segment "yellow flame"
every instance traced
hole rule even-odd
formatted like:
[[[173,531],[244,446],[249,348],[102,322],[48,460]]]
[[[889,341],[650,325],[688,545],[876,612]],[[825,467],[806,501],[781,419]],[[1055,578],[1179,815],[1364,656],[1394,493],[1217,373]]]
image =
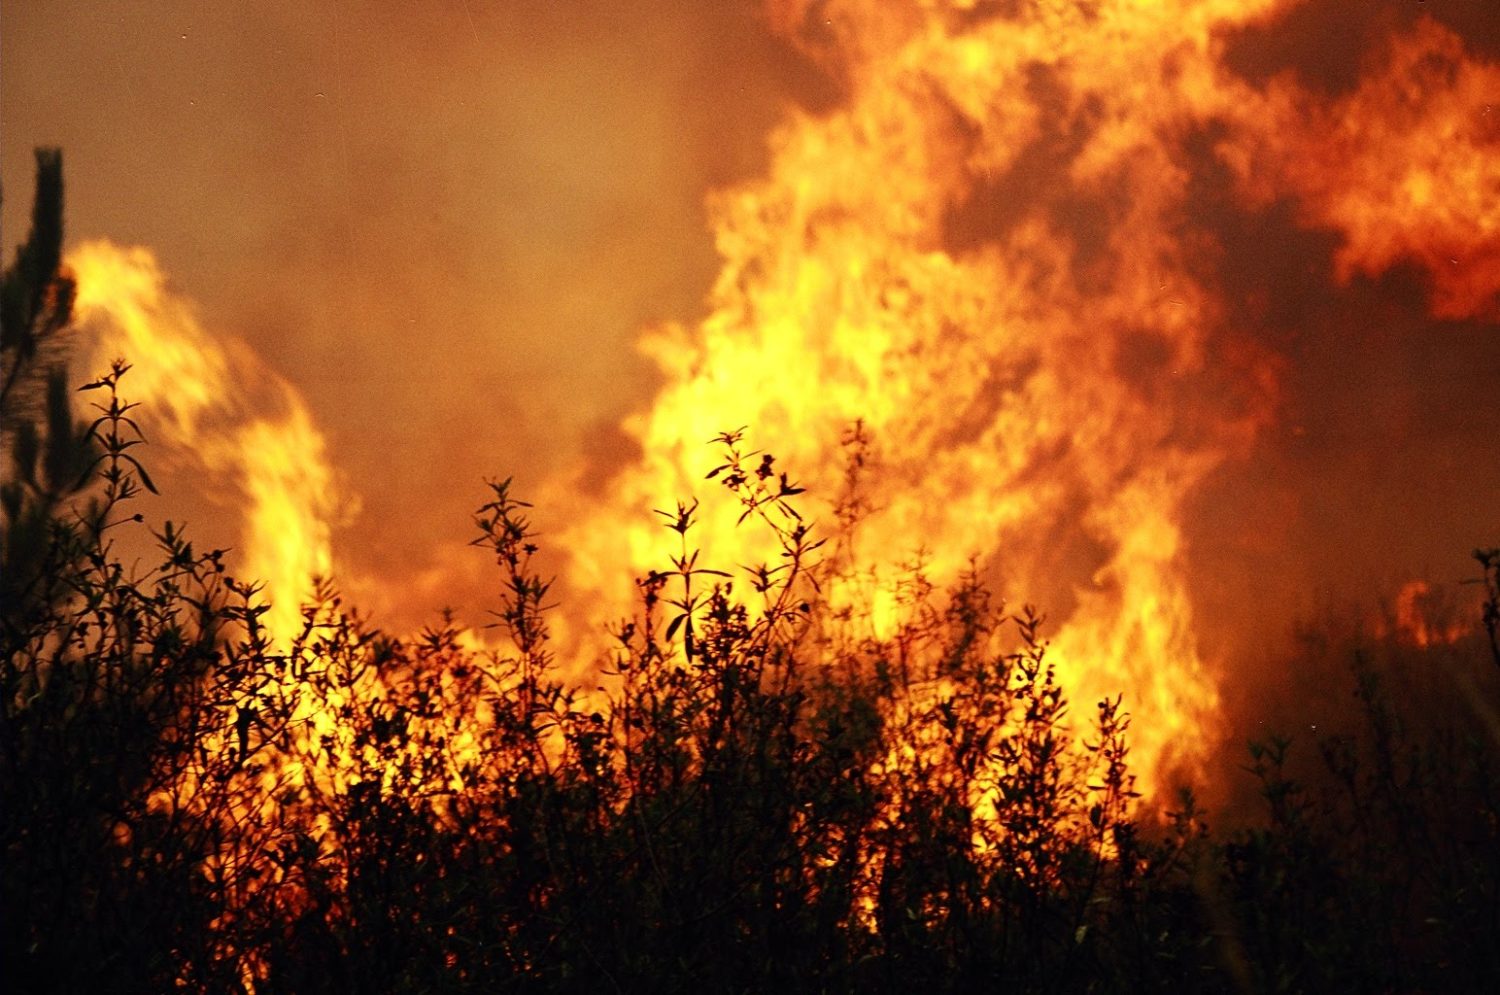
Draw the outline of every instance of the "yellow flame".
[[[567,524],[554,539],[570,558],[566,582],[586,599],[592,628],[632,611],[630,576],[668,563],[674,538],[642,512],[703,489],[715,434],[744,425],[812,490],[803,505],[829,527],[843,475],[839,439],[859,419],[874,442],[861,484],[867,515],[849,544],[850,575],[863,580],[837,595],[869,604],[871,634],[889,635],[901,622],[900,576],[917,557],[935,583],[953,581],[978,553],[1005,594],[1058,599],[1053,650],[1065,690],[1082,705],[1123,690],[1134,713],[1135,758],[1148,793],[1174,768],[1199,762],[1211,747],[1219,704],[1213,661],[1203,661],[1185,569],[1184,509],[1202,481],[1249,446],[1275,404],[1274,361],[1235,334],[1235,302],[1224,301],[1205,260],[1218,250],[1211,231],[1183,221],[1192,206],[1197,153],[1225,167],[1247,207],[1291,197],[1307,222],[1342,234],[1334,269],[1345,280],[1410,261],[1431,275],[1433,313],[1450,317],[1493,313],[1500,284],[1500,131],[1487,98],[1500,91],[1500,68],[1477,61],[1456,36],[1426,18],[1387,44],[1349,95],[1331,100],[1309,92],[1289,73],[1257,86],[1224,67],[1229,37],[1295,7],[1293,0],[1022,0],[1002,13],[965,0],[892,4],[868,0],[774,0],[768,18],[838,77],[847,99],[826,114],[792,111],[772,136],[766,177],[713,195],[710,207],[722,268],[702,323],[649,330],[639,343],[665,375],[659,396],[622,426],[642,452],[597,500],[566,475],[547,502]],[[244,497],[244,573],[267,582],[278,639],[295,632],[312,577],[330,570],[330,523],[337,501],[323,441],[298,394],[241,346],[209,336],[146,251],[92,243],[73,252],[81,317],[100,330],[99,357],[125,354],[138,366],[130,390],[154,410],[161,433]],[[778,552],[768,537],[735,526],[741,508],[729,500],[705,503],[697,539],[712,566],[764,563]]]
[[[703,489],[713,435],[744,425],[814,492],[807,506],[826,524],[839,486],[841,432],[861,418],[877,447],[864,483],[869,512],[855,547],[856,574],[879,578],[877,635],[894,625],[891,585],[921,544],[929,577],[944,584],[981,553],[1008,594],[1056,589],[1049,572],[1068,565],[1048,548],[1083,539],[1099,548],[1052,646],[1066,691],[1083,705],[1120,690],[1134,714],[1134,756],[1146,793],[1162,789],[1168,772],[1197,765],[1213,747],[1219,698],[1212,666],[1200,658],[1181,524],[1185,504],[1203,478],[1248,446],[1275,403],[1274,361],[1234,334],[1232,312],[1204,272],[1213,237],[1182,224],[1194,176],[1184,150],[1191,136],[1215,136],[1209,152],[1230,169],[1246,202],[1298,196],[1308,214],[1347,233],[1339,272],[1374,271],[1411,257],[1436,273],[1435,311],[1467,314],[1494,296],[1498,157],[1478,115],[1483,93],[1497,93],[1495,69],[1475,66],[1454,37],[1424,21],[1349,99],[1324,107],[1284,76],[1259,89],[1223,67],[1226,37],[1291,5],[1273,0],[1031,2],[1001,17],[967,3],[829,2],[772,4],[771,18],[844,80],[847,102],[821,117],[795,111],[771,137],[770,175],[710,199],[722,270],[701,325],[650,330],[640,344],[666,376],[655,402],[622,425],[643,454],[610,482],[603,501],[574,497],[570,479],[554,500],[569,505],[560,545],[573,555],[566,579],[595,598],[598,620],[631,612],[623,575],[665,565],[674,538],[638,513]],[[764,562],[776,551],[736,523],[738,506],[705,504],[698,540],[713,566]],[[1451,252],[1467,260],[1460,280],[1436,259]]]
[[[67,260],[78,282],[76,317],[94,335],[89,366],[100,369],[119,356],[133,364],[125,389],[129,399],[143,403],[139,415],[149,437],[209,475],[212,485],[233,487],[242,506],[240,575],[264,583],[270,609],[263,620],[278,643],[285,646],[301,627],[300,606],[312,596],[314,577],[328,577],[332,565],[331,528],[339,500],[324,441],[298,391],[268,368],[243,344],[218,338],[203,327],[189,302],[169,289],[166,279],[150,250],[94,241],[72,250]]]

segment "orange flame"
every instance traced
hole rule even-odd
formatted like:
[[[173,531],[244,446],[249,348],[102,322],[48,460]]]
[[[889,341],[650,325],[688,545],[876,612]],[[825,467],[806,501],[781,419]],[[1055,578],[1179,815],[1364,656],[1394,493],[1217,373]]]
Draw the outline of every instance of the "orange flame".
[[[1494,106],[1500,90],[1500,67],[1473,60],[1458,35],[1424,18],[1410,34],[1391,38],[1381,58],[1350,96],[1327,106],[1314,106],[1290,79],[1279,79],[1240,111],[1247,118],[1260,117],[1266,122],[1258,131],[1245,127],[1244,139],[1230,153],[1248,193],[1261,202],[1291,191],[1303,198],[1303,211],[1311,221],[1340,230],[1346,239],[1335,260],[1337,274],[1344,282],[1358,274],[1376,275],[1400,261],[1416,262],[1432,280],[1432,311],[1438,318],[1500,317],[1500,206],[1494,193],[1500,189],[1500,113]]]
[[[1427,581],[1413,580],[1402,585],[1392,605],[1392,629],[1386,626],[1383,619],[1376,627],[1376,634],[1383,637],[1392,633],[1401,643],[1421,648],[1428,648],[1457,643],[1473,632],[1473,626],[1461,620],[1440,621],[1445,605],[1440,594]]]

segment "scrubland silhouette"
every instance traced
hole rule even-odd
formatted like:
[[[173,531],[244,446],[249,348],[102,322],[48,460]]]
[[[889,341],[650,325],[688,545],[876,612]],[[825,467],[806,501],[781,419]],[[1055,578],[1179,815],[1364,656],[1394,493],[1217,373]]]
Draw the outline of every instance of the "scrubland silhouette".
[[[770,530],[782,554],[761,569],[729,573],[698,561],[692,502],[662,513],[681,551],[639,582],[639,611],[617,629],[601,693],[560,680],[548,642],[548,584],[536,573],[528,506],[498,482],[476,517],[478,544],[497,561],[501,651],[473,650],[450,618],[407,640],[379,631],[324,585],[289,638],[265,631],[257,591],[169,523],[153,531],[158,562],[129,566],[113,550],[121,531],[147,529],[131,502],[146,487],[123,361],[85,388],[96,415],[76,424],[46,346],[65,329],[71,288],[60,272],[61,166],[43,155],[34,233],[5,277],[6,442],[11,466],[4,489],[0,818],[6,987],[24,991],[813,991],[1485,991],[1500,983],[1500,801],[1496,630],[1500,553],[1478,554],[1488,598],[1474,635],[1437,653],[1379,640],[1323,647],[1350,660],[1359,725],[1344,733],[1254,744],[1244,762],[1264,805],[1242,828],[1214,832],[1186,789],[1175,803],[1140,808],[1129,766],[1129,701],[1068,702],[1053,675],[1039,614],[1007,607],[973,575],[940,590],[914,569],[906,587],[906,621],[884,639],[850,621],[862,608],[832,608],[841,558],[798,517],[796,483],[734,431],[714,442],[724,456],[708,487],[726,487],[743,506],[742,527]],[[1442,718],[1409,715],[1381,684],[1397,660],[1450,667],[1452,706]]]

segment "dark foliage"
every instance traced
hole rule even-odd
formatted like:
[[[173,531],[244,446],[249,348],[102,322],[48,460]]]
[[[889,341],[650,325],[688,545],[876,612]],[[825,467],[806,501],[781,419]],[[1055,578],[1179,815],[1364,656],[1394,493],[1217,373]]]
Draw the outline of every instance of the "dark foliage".
[[[75,287],[61,266],[63,195],[61,153],[54,148],[36,151],[37,178],[31,231],[0,279],[0,447],[5,470],[0,496],[6,527],[5,543],[0,553],[0,625],[15,625],[14,611],[33,599],[50,537],[51,523],[62,503],[82,489],[96,453],[88,428],[74,424],[69,398],[69,379],[61,351],[61,334],[70,321]]]

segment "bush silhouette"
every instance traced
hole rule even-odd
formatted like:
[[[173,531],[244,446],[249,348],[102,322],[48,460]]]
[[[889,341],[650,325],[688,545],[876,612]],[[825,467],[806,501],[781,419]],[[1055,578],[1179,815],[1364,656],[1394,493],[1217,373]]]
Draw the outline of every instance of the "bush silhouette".
[[[131,502],[148,487],[120,362],[88,388],[98,416],[84,428],[57,401],[11,411],[13,424],[47,422],[12,434],[19,473],[3,507],[6,577],[0,739],[4,965],[12,987],[24,991],[492,992],[905,991],[1481,991],[1500,985],[1500,820],[1494,674],[1474,664],[1493,648],[1500,554],[1478,553],[1487,595],[1479,634],[1449,653],[1466,703],[1441,723],[1416,724],[1381,690],[1393,645],[1366,646],[1355,672],[1361,727],[1304,748],[1283,738],[1252,745],[1248,765],[1266,809],[1249,827],[1214,835],[1187,791],[1173,811],[1139,811],[1128,764],[1129,702],[1070,703],[1057,683],[1038,613],[1010,610],[973,572],[941,590],[913,566],[904,586],[904,621],[886,638],[860,633],[834,594],[846,580],[837,532],[827,547],[798,514],[798,485],[734,431],[713,441],[723,456],[711,478],[742,506],[741,527],[767,530],[779,553],[772,564],[729,572],[699,560],[692,499],[660,514],[679,551],[640,581],[638,610],[618,627],[600,692],[567,685],[554,664],[528,506],[500,482],[476,515],[477,543],[497,561],[499,650],[476,650],[450,617],[412,638],[394,638],[363,619],[325,582],[285,646],[270,639],[257,586],[230,576],[221,550],[200,551],[170,522],[152,533],[159,557],[147,570],[128,568],[114,550],[121,531],[147,529]],[[23,472],[42,444],[88,458],[65,489]],[[861,502],[855,492],[840,503],[843,529],[856,526]]]

